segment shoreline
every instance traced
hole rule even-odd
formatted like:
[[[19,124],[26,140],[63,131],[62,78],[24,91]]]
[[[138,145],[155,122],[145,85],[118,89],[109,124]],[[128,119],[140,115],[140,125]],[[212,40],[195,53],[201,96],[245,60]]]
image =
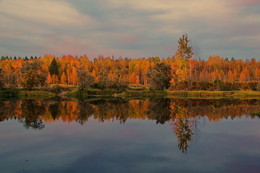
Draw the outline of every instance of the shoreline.
[[[83,99],[89,97],[98,97],[103,98],[101,97],[124,98],[150,98],[157,97],[180,98],[190,98],[205,99],[209,98],[222,99],[228,98],[233,99],[231,98],[238,99],[260,99],[260,91],[253,91],[249,90],[243,91],[207,91],[203,90],[193,91],[182,91],[160,90],[153,90],[155,91],[147,90],[137,90],[139,91],[131,90],[127,90],[122,92],[118,92],[115,90],[109,90],[111,89],[102,90],[96,89],[82,90],[75,89],[71,91],[62,91],[58,93],[56,92],[41,90],[0,90],[0,99],[10,98],[21,99],[41,99],[64,98],[76,98]]]

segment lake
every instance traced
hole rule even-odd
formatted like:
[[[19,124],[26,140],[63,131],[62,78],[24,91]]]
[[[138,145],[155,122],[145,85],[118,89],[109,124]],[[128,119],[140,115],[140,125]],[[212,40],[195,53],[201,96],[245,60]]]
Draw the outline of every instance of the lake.
[[[260,100],[251,99],[179,99],[169,98],[121,99],[102,99],[92,98],[84,100],[0,100],[0,148],[0,172],[7,173],[57,173],[81,173],[86,172],[115,173],[140,172],[144,173],[167,172],[190,172],[195,173],[218,172],[241,172],[260,173]]]

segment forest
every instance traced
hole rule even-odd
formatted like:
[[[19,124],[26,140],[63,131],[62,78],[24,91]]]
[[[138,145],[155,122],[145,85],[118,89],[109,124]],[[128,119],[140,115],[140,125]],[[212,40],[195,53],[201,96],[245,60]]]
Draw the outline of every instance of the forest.
[[[151,90],[161,90],[165,89],[174,90],[221,90],[225,91],[238,90],[260,90],[260,62],[253,58],[250,60],[244,60],[232,58],[230,59],[217,56],[211,56],[206,60],[197,59],[194,55],[194,52],[187,35],[182,35],[178,42],[179,44],[178,49],[172,57],[165,58],[155,57],[133,59],[129,58],[121,58],[99,56],[90,60],[87,55],[79,56],[66,55],[59,57],[49,55],[45,55],[41,57],[8,57],[2,56],[0,62],[0,90],[9,89],[24,88],[30,90],[37,88],[45,88],[54,85],[67,85],[76,86],[81,90],[86,90],[90,88],[97,88],[101,90],[108,89],[114,89],[118,91],[123,91],[131,86],[135,86],[147,88]]]

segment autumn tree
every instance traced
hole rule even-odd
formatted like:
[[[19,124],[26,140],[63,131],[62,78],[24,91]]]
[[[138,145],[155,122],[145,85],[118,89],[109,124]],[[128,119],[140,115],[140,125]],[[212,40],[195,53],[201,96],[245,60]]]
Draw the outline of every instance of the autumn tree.
[[[82,69],[79,69],[77,72],[78,82],[78,86],[80,90],[88,89],[92,84],[93,86],[94,81],[94,77],[86,70]]]
[[[254,72],[254,79],[258,81],[260,81],[260,68],[256,68]]]
[[[18,87],[18,81],[17,83],[18,76],[13,72],[7,72],[9,73],[5,73],[3,77],[4,78],[5,86],[8,88],[12,89],[16,89],[17,85]]]
[[[175,54],[174,59],[175,63],[175,67],[173,68],[173,72],[174,80],[171,81],[172,85],[173,85],[178,82],[182,81],[187,80],[188,76],[188,71],[190,71],[189,79],[191,79],[191,63],[190,59],[191,59],[194,53],[193,51],[193,47],[190,45],[190,41],[187,34],[183,34],[178,41],[178,48]]]
[[[109,78],[109,87],[117,90],[118,91],[123,91],[127,88],[129,83],[128,81],[129,80],[125,78],[126,73],[127,75],[127,70],[124,68],[117,68],[112,70],[108,76]]]
[[[60,83],[63,84],[67,84],[67,78],[65,72],[63,72],[60,79]]]
[[[3,89],[4,89],[4,81],[3,78],[4,80],[2,69],[0,69],[0,90]]]
[[[155,90],[162,90],[169,87],[170,85],[171,76],[170,71],[170,66],[163,63],[157,63],[154,69],[151,69],[148,75],[150,79],[150,89]]]
[[[128,81],[125,79],[118,76],[118,77],[113,78],[109,80],[110,82],[110,87],[116,89],[118,91],[124,91],[128,86]]]
[[[180,39],[178,41],[178,48],[175,54],[175,57],[178,58],[182,59],[187,60],[191,59],[194,53],[193,54],[193,49],[191,45],[190,44],[190,39],[189,41],[188,36],[189,35],[186,34],[182,35]]]
[[[98,74],[98,87],[102,90],[103,90],[109,86],[109,82],[108,73],[106,69],[102,68]]]
[[[248,68],[244,68],[242,72],[240,74],[240,81],[248,81],[250,78],[250,76]]]
[[[23,87],[28,89],[31,90],[36,86],[41,85],[42,87],[45,83],[47,75],[45,74],[44,73],[42,69],[42,64],[40,61],[36,61],[30,62],[26,61],[22,66],[21,71],[21,84]]]

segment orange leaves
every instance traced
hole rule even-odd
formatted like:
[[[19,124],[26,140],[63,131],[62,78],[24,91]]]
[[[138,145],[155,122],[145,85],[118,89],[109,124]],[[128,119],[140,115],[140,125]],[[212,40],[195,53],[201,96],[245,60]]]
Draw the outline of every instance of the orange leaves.
[[[67,77],[65,73],[66,72],[63,72],[60,79],[60,83],[63,84],[67,84]]]
[[[254,76],[255,80],[260,81],[260,68],[256,68],[254,72]]]
[[[150,70],[154,69],[157,63],[163,63],[170,66],[171,80],[171,86],[177,85],[175,83],[186,81],[206,81],[211,82],[215,80],[220,80],[232,82],[233,81],[260,81],[260,63],[253,59],[250,61],[237,60],[233,59],[230,61],[227,59],[222,58],[218,56],[210,56],[207,61],[201,60],[190,60],[178,58],[174,58],[160,59],[159,57],[155,57],[134,59],[118,59],[101,56],[92,60],[85,56],[79,58],[71,55],[59,57],[56,57],[50,55],[46,55],[38,59],[26,60],[21,58],[16,60],[8,59],[4,59],[0,60],[0,69],[3,74],[12,74],[16,76],[18,86],[21,86],[22,81],[21,76],[22,76],[21,69],[24,63],[38,61],[41,65],[41,69],[39,73],[43,73],[47,75],[47,79],[46,83],[51,84],[63,84],[78,85],[77,72],[79,68],[88,71],[94,78],[94,83],[98,84],[99,80],[98,75],[103,68],[106,72],[110,81],[116,81],[117,79],[132,84],[140,84],[149,87],[151,83],[150,84],[148,73]],[[50,75],[50,71],[49,67],[55,57],[57,62],[58,73]],[[28,70],[24,73],[30,73]]]
[[[240,81],[249,81],[250,80],[250,76],[248,68],[247,67],[243,69],[243,70],[240,74],[240,79],[239,77]]]

